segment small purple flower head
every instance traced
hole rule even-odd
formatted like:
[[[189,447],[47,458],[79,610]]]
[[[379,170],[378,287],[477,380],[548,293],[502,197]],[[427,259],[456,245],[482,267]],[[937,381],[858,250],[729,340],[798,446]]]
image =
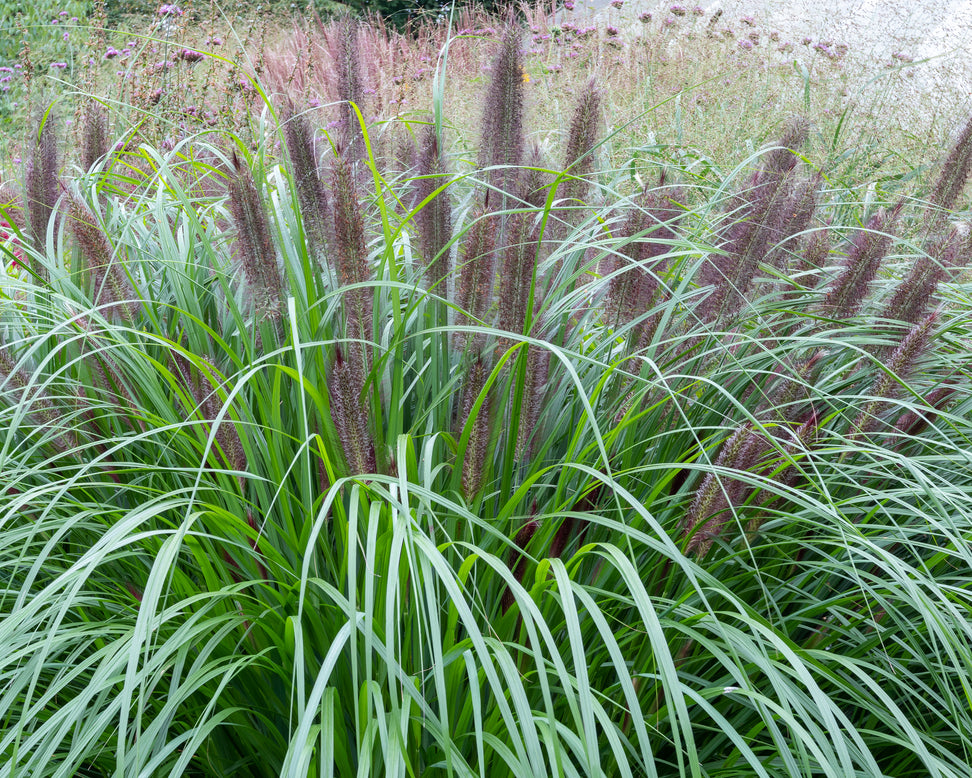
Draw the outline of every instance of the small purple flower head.
[[[55,62],[50,64],[50,67],[56,69],[67,69],[67,62]]]
[[[745,50],[749,50],[753,49],[753,43],[748,39],[743,39],[738,41],[739,47]]]
[[[607,36],[612,37],[618,36],[619,32],[618,28],[610,25],[606,26],[606,32]]]
[[[620,9],[624,6],[624,0],[611,0],[610,4],[613,8]]]
[[[112,59],[119,56],[120,52],[110,45],[103,55],[104,59]]]
[[[675,16],[682,17],[686,15],[687,11],[685,7],[676,3],[675,5],[670,6],[669,11]]]
[[[755,26],[755,19],[751,16],[743,16],[740,20],[744,25],[751,26]]]
[[[69,32],[65,32],[63,35],[63,40],[65,41],[69,41],[70,37],[70,33]]]
[[[697,16],[703,16],[705,12],[704,13],[704,9],[700,6],[696,5],[692,10],[692,13]]]
[[[67,11],[62,10],[62,11],[59,12],[58,16],[62,17],[66,17],[69,15]]]
[[[574,2],[571,0],[567,0],[564,4],[564,8],[568,11],[573,11],[575,6],[574,7]]]
[[[801,41],[801,45],[808,46],[812,43],[812,39],[808,37],[804,37]]]
[[[664,19],[662,24],[666,27],[670,27],[676,25],[676,19],[670,16]]]
[[[640,14],[638,18],[643,24],[647,24],[651,22],[652,18],[652,13],[645,11]]]
[[[182,49],[178,55],[181,59],[187,62],[193,63],[201,61],[203,58],[203,53],[190,49]]]
[[[182,9],[178,6],[174,4],[162,4],[158,10],[157,15],[162,17],[171,16],[179,16],[183,15]]]

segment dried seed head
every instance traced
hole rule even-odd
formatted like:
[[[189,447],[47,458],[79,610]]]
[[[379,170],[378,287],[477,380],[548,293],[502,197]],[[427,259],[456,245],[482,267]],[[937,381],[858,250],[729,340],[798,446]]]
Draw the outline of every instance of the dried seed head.
[[[258,316],[262,319],[280,319],[282,314],[283,285],[272,240],[268,217],[249,168],[234,152],[232,157],[233,169],[228,179],[229,199],[229,209],[238,234],[237,238],[242,269]]]

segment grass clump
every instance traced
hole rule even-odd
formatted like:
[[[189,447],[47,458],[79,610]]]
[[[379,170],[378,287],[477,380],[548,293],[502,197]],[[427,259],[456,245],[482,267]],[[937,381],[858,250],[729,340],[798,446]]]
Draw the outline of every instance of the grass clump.
[[[369,121],[358,103],[339,105],[339,123],[320,132],[301,103],[265,101],[246,132],[188,133],[172,145],[95,143],[86,171],[53,165],[51,181],[9,191],[0,328],[0,416],[3,420],[0,585],[0,751],[3,774],[340,775],[968,775],[970,761],[968,544],[970,531],[967,233],[956,221],[968,168],[964,128],[933,199],[855,201],[839,167],[814,166],[816,136],[798,119],[727,175],[660,163],[646,172],[605,166],[604,85],[586,78],[557,149],[530,143],[516,28],[506,27],[484,96],[487,117],[524,117],[476,142],[424,113],[398,125]],[[411,160],[384,153],[378,138],[396,133],[418,138]],[[343,77],[360,84],[368,69],[349,60]]]

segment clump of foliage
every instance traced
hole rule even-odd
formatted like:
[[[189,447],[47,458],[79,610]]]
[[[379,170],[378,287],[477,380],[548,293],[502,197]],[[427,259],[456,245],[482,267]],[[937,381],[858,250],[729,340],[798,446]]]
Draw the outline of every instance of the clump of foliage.
[[[39,127],[25,187],[4,197],[6,271],[0,315],[0,416],[3,420],[0,583],[0,753],[11,774],[155,774],[762,775],[967,775],[970,767],[968,541],[972,533],[967,312],[968,235],[951,224],[969,173],[966,125],[926,203],[843,203],[841,186],[800,160],[811,138],[805,121],[793,121],[738,174],[718,182],[661,176],[645,186],[597,167],[603,94],[595,81],[582,88],[561,148],[552,160],[526,138],[522,53],[513,30],[505,32],[484,89],[481,155],[451,155],[447,127],[431,118],[410,123],[417,142],[410,160],[376,154],[375,130],[353,106],[324,134],[297,105],[265,103],[255,141],[232,133],[188,135],[170,146],[104,143],[96,111],[86,171],[58,170],[50,144],[56,115]],[[354,62],[340,87],[354,94]]]

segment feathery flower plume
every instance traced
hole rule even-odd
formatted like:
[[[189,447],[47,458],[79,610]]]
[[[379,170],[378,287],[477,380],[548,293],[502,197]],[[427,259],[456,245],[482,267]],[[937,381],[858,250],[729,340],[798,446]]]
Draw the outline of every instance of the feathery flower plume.
[[[492,392],[487,394],[475,417],[473,415],[475,403],[487,382],[490,372],[487,365],[480,356],[472,364],[466,376],[460,404],[460,425],[457,432],[459,436],[468,425],[472,425],[462,464],[461,485],[463,497],[470,502],[483,488],[488,467],[487,459],[491,429],[490,422],[492,403]]]
[[[498,216],[488,214],[488,193],[483,206],[474,213],[462,247],[455,291],[456,305],[463,313],[457,315],[457,324],[473,325],[480,321],[484,321],[492,304],[494,269],[494,242]],[[481,333],[456,332],[454,342],[457,349],[469,348],[474,351],[482,350],[486,337]]]
[[[339,346],[335,355],[335,361],[328,377],[328,389],[331,408],[331,414],[345,457],[351,475],[369,474],[376,472],[376,460],[374,446],[368,426],[369,419],[366,407],[362,403],[363,387],[353,365],[345,359]]]
[[[959,132],[946,159],[930,196],[931,202],[943,211],[952,211],[972,172],[972,115]],[[940,214],[943,219],[945,214]]]
[[[320,177],[317,156],[314,148],[313,133],[304,114],[295,112],[293,104],[289,103],[284,109],[283,120],[284,137],[290,161],[305,234],[311,251],[321,266],[326,266],[325,253],[327,230],[328,198]]]
[[[547,193],[547,188],[551,182],[550,176],[545,168],[542,150],[537,144],[532,144],[525,165],[520,171],[517,187],[518,198],[521,202],[534,209],[541,209],[545,204]]]
[[[432,197],[433,193],[448,181],[448,175],[434,124],[430,122],[425,128],[420,141],[417,157],[417,178],[413,179],[413,189],[417,206],[430,197],[429,202],[414,216],[422,252],[426,265],[426,278],[430,287],[436,286],[448,273],[448,245],[452,234],[451,211],[451,197],[447,188]]]
[[[27,157],[25,175],[25,194],[30,230],[36,248],[42,251],[46,243],[46,234],[49,222],[55,210],[59,194],[58,169],[58,156],[56,144],[55,118],[53,112],[49,112],[38,128],[36,136],[32,135],[32,141],[27,144]],[[49,278],[46,269],[42,267],[36,267],[38,274],[45,281]]]
[[[231,216],[238,233],[238,244],[242,268],[255,309],[261,319],[280,319],[282,313],[283,281],[279,271],[268,218],[249,167],[234,152],[232,157],[233,169],[228,178],[229,206]]]
[[[875,430],[879,423],[878,415],[890,399],[895,398],[900,386],[899,381],[906,379],[925,350],[938,317],[937,309],[915,325],[891,354],[886,363],[886,369],[875,383],[870,392],[871,399],[855,419],[850,428],[849,441],[865,437]]]
[[[687,550],[703,557],[708,553],[715,538],[719,536],[730,518],[730,513],[744,501],[750,487],[741,480],[709,472],[705,476],[683,521],[684,536],[688,538]],[[723,445],[715,463],[716,468],[731,468],[743,472],[751,471],[768,449],[768,442],[747,423],[737,429]]]
[[[563,167],[572,176],[560,186],[559,195],[570,204],[574,204],[578,201],[583,201],[589,187],[588,177],[593,170],[594,162],[593,151],[596,145],[601,121],[601,106],[602,96],[593,77],[581,93],[574,111],[568,132]],[[570,210],[565,218],[568,223],[575,223],[578,218],[568,215],[579,212]]]
[[[511,549],[508,560],[508,564],[517,582],[522,582],[528,561],[523,553],[540,526],[539,520],[531,520],[519,530],[514,540],[516,548]],[[501,603],[502,612],[506,613],[515,601],[515,596],[509,587],[505,590]]]
[[[68,197],[68,226],[78,245],[86,267],[92,277],[94,287],[93,300],[96,305],[104,306],[105,315],[115,315],[130,323],[136,319],[141,309],[142,304],[120,259],[115,256],[115,252],[106,234],[102,229],[95,214],[72,192]]]
[[[499,166],[487,174],[487,183],[497,188],[505,195],[513,191],[518,172],[516,168],[521,162],[524,146],[523,123],[523,71],[519,40],[520,34],[516,25],[510,24],[504,32],[500,48],[492,63],[492,77],[485,96],[480,153],[480,167]]]
[[[823,302],[824,310],[832,317],[838,319],[850,318],[858,313],[868,292],[869,287],[894,240],[891,234],[902,206],[900,202],[889,214],[883,209],[870,218],[864,229],[858,231],[842,264],[842,271],[831,284]]]
[[[84,113],[81,144],[81,162],[83,170],[89,170],[108,153],[108,117],[100,103],[93,100],[88,103]]]
[[[802,253],[797,272],[806,272],[814,270],[820,270],[826,267],[831,250],[831,237],[828,223],[827,228],[814,230],[808,237]]]
[[[883,318],[914,324],[924,316],[940,282],[944,280],[949,271],[957,262],[961,248],[962,238],[958,230],[953,228],[946,237],[934,240],[925,252],[916,259],[907,277],[898,284],[892,297],[881,314]]]

